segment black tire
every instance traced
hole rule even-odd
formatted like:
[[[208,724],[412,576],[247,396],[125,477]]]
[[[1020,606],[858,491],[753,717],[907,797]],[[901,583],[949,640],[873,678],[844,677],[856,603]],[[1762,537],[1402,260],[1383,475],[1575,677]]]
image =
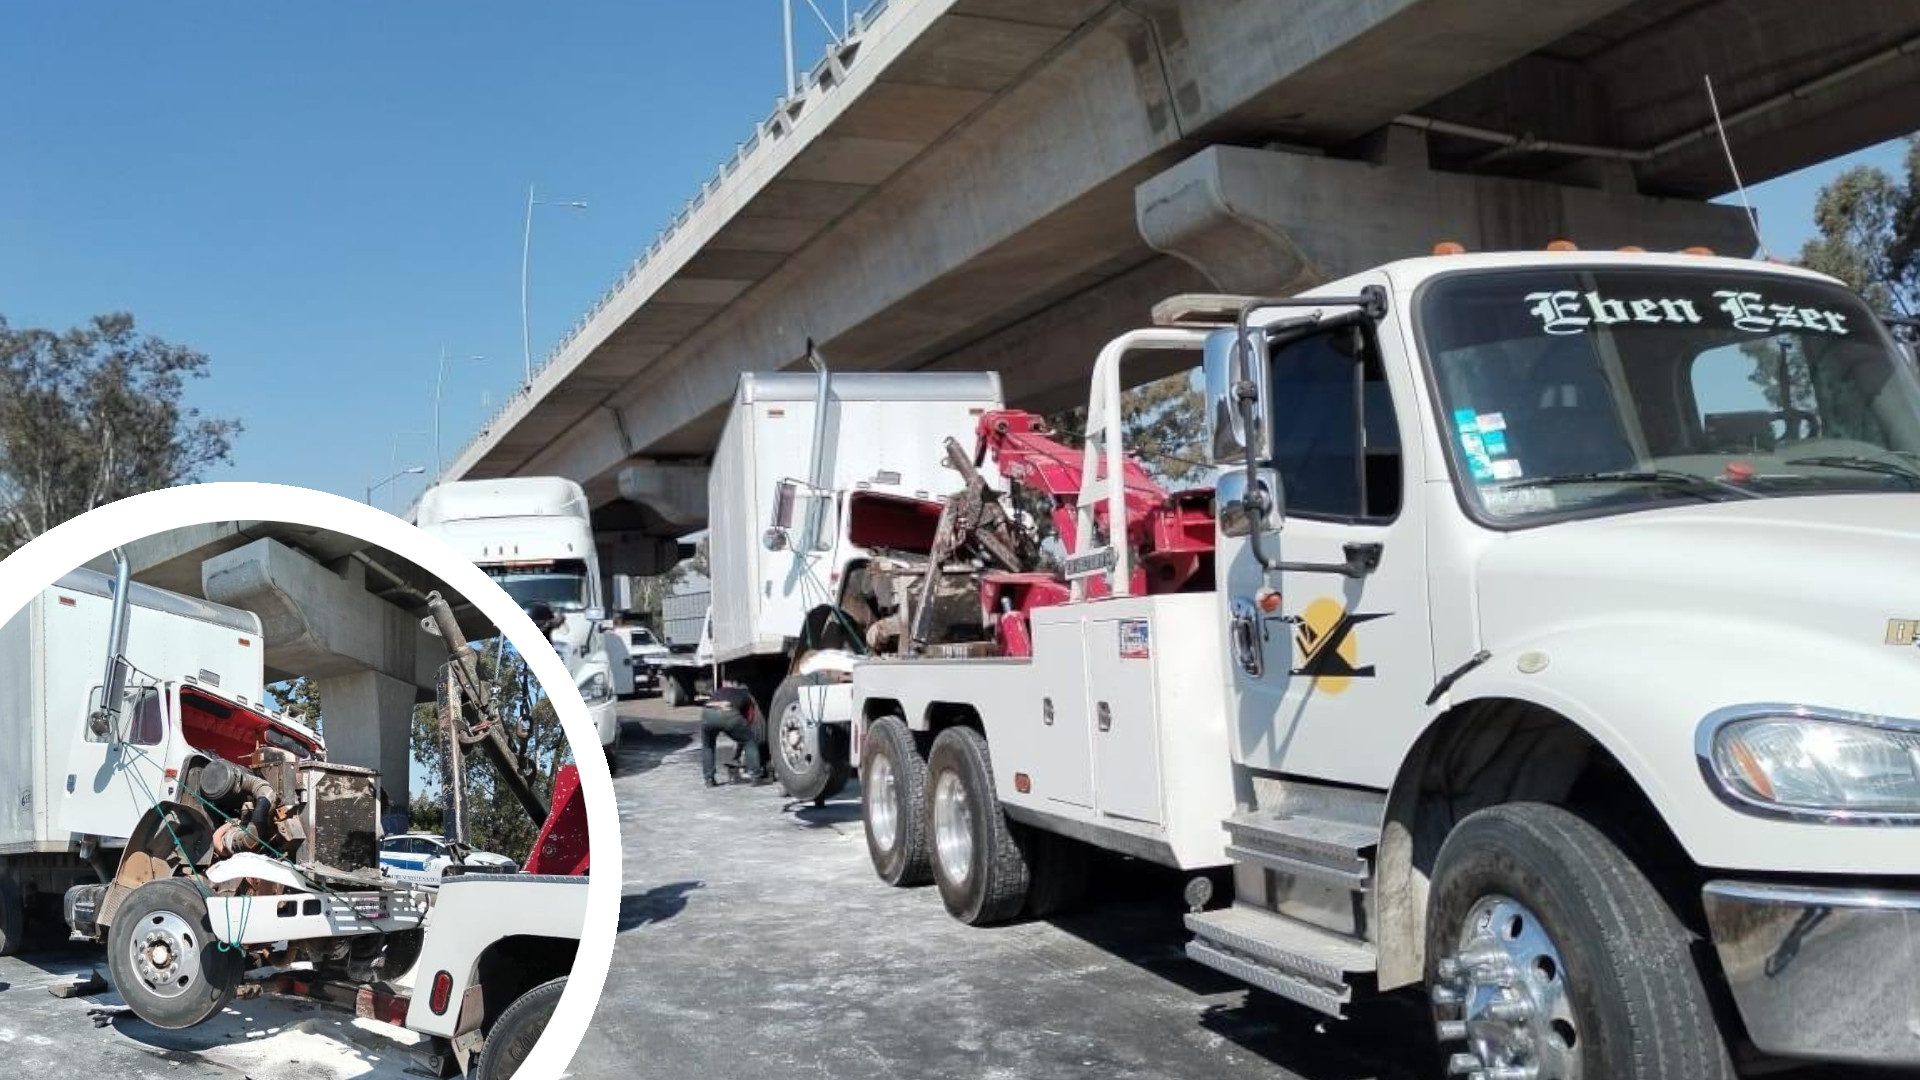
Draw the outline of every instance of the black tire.
[[[805,714],[807,706],[800,693],[801,687],[817,685],[822,681],[814,675],[793,675],[782,681],[774,693],[767,713],[768,750],[773,772],[790,798],[822,804],[845,787],[852,769],[843,754],[833,755],[834,744],[824,724],[807,724]]]
[[[1502,896],[1523,905],[1537,921],[1537,928],[1525,928],[1523,919],[1494,916],[1510,939],[1542,930],[1559,963],[1531,962],[1532,971],[1548,970],[1567,1003],[1568,1018],[1553,1038],[1578,1060],[1582,1076],[1614,1080],[1733,1080],[1736,1075],[1695,957],[1694,938],[1639,868],[1597,827],[1565,809],[1538,803],[1513,803],[1469,814],[1450,834],[1437,857],[1428,907],[1427,974],[1429,985],[1438,985],[1440,959],[1458,952],[1469,915],[1481,903]],[[1458,1007],[1435,1008],[1439,1019],[1457,1019]],[[1442,1048],[1449,1053],[1465,1049],[1457,1040]]]
[[[926,822],[927,763],[904,719],[889,715],[871,723],[866,729],[861,765],[863,781],[861,787],[862,817],[870,858],[878,876],[889,885],[900,887],[924,885],[931,880]],[[884,798],[891,803],[893,830],[890,846],[876,837],[876,800]]]
[[[926,832],[934,881],[950,914],[968,925],[988,925],[1017,917],[1025,906],[1030,886],[1030,871],[1026,856],[1015,836],[1015,828],[998,805],[986,738],[973,728],[953,727],[939,733],[929,753],[927,764]],[[964,806],[955,806],[954,827],[967,830],[970,838],[965,855],[949,867],[940,850],[939,822],[942,815],[943,788],[948,783],[964,796]]]
[[[534,987],[508,1005],[491,1023],[470,1080],[510,1080],[529,1055],[546,1027],[566,986],[567,977],[560,977]]]
[[[1030,880],[1025,913],[1033,918],[1043,918],[1071,910],[1083,900],[1086,893],[1090,851],[1085,844],[1061,835],[1016,825],[1015,838],[1027,852]]]
[[[0,957],[15,955],[23,949],[25,938],[25,922],[24,907],[19,882],[11,876],[0,875]]]
[[[670,707],[677,708],[688,704],[691,699],[688,687],[684,684],[680,676],[670,670],[661,675],[661,696],[664,703]]]
[[[344,970],[349,980],[356,983],[390,982],[403,976],[413,968],[419,959],[424,943],[424,930],[417,929],[383,934],[362,935],[351,939]]]
[[[624,723],[616,717],[615,732],[614,739],[611,745],[603,747],[603,752],[610,777],[618,774],[619,760],[619,754],[623,741]]]
[[[194,885],[180,878],[150,880],[134,888],[121,905],[108,932],[108,965],[115,989],[139,1018],[156,1027],[173,1030],[193,1027],[213,1017],[232,999],[245,968],[241,950],[225,948],[211,929],[204,897]],[[179,948],[168,947],[164,966],[147,968],[150,973],[164,976],[169,968],[179,974],[170,997],[162,994],[134,964],[135,947],[148,947],[148,935],[161,935]]]

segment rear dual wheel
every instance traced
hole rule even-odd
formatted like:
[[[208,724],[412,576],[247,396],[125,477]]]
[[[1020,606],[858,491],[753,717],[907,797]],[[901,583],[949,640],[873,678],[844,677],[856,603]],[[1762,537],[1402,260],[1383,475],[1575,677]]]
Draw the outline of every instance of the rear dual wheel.
[[[886,716],[871,723],[866,729],[861,758],[861,799],[864,828],[871,862],[878,876],[889,885],[901,887],[923,885],[931,878],[926,823],[927,762],[920,752],[913,732],[899,716]]]
[[[933,879],[950,914],[969,925],[986,925],[1014,918],[1025,908],[1032,875],[1019,835],[998,804],[985,736],[970,727],[951,727],[939,733],[927,758],[928,786],[927,831],[931,834]]]

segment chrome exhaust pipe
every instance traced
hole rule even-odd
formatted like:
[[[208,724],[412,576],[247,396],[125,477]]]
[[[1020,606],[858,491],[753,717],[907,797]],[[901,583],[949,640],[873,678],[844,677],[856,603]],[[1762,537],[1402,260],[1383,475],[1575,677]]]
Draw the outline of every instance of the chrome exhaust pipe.
[[[126,666],[121,659],[125,650],[130,610],[130,565],[123,548],[115,547],[111,553],[116,565],[108,639],[100,702],[91,719],[91,726],[96,735],[118,737],[121,698],[124,692],[126,680]]]

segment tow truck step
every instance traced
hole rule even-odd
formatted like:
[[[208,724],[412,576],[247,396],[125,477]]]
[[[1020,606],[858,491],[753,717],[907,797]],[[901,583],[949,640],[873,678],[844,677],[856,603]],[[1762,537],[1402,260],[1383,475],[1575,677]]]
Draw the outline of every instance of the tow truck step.
[[[1352,993],[1348,980],[1352,975],[1371,974],[1377,965],[1373,946],[1250,906],[1238,904],[1229,908],[1186,915],[1186,927],[1197,936],[1187,944],[1188,957],[1273,993],[1338,1017]]]
[[[1258,810],[1240,812],[1222,822],[1230,837],[1228,855],[1237,861],[1251,863],[1281,872],[1328,880],[1356,890],[1366,889],[1370,875],[1369,859],[1364,853],[1379,843],[1379,828],[1326,817],[1276,814]]]

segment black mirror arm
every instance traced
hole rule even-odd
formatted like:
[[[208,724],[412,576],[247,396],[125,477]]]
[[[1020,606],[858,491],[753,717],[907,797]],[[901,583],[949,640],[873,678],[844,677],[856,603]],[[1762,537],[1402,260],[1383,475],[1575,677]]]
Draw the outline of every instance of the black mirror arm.
[[[1280,563],[1275,568],[1285,571],[1317,573],[1332,573],[1355,579],[1362,579],[1369,576],[1378,569],[1383,553],[1383,545],[1377,542],[1358,543],[1354,542],[1343,545],[1345,561],[1338,563]]]

